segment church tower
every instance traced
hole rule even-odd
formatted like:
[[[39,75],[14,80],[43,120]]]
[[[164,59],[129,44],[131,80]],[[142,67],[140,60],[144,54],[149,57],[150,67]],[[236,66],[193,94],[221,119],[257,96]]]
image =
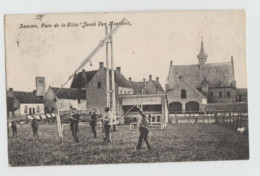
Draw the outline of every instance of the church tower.
[[[45,78],[43,77],[36,77],[36,95],[41,97],[44,96],[45,92]]]
[[[199,54],[198,53],[197,57],[199,61],[199,67],[202,69],[205,65],[207,63],[207,59],[208,55],[205,53],[204,49],[203,40],[203,36],[201,39],[201,46]]]

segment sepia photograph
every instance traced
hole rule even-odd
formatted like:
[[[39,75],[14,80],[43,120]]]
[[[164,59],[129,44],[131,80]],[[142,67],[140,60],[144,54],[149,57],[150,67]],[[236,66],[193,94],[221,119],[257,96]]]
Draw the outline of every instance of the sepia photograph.
[[[246,10],[197,10],[195,11],[171,11],[84,13],[12,14],[4,15],[6,98],[8,149],[8,163],[9,167],[34,166],[118,164],[141,163],[250,160],[249,143],[248,102],[246,42]]]

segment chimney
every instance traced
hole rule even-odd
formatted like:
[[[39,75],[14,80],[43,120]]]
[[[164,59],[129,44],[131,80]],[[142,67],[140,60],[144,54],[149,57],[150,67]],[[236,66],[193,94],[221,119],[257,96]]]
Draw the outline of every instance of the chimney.
[[[231,56],[231,60],[232,70],[233,76],[234,74],[234,63],[233,56]]]
[[[129,77],[129,81],[132,81],[132,79],[133,78]]]
[[[104,62],[100,62],[99,65],[100,70],[102,68],[104,68]]]
[[[9,88],[10,93],[13,95],[13,88]]]
[[[147,79],[143,78],[144,86],[146,89],[146,80]]]
[[[170,62],[170,66],[172,66],[173,65],[173,61],[171,60]]]
[[[149,81],[152,81],[152,75],[150,73],[149,77]]]
[[[119,72],[121,72],[121,67],[116,67],[116,70]]]
[[[33,90],[33,94],[36,95],[36,90]]]
[[[86,81],[86,76],[85,69],[82,69],[82,75],[81,79],[82,83],[84,83],[85,85]],[[82,86],[81,88],[83,88]]]
[[[156,81],[159,82],[159,77],[156,77]]]

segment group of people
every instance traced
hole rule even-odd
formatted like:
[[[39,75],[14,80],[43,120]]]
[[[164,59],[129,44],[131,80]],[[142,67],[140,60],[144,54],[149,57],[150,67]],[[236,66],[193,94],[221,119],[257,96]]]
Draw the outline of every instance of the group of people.
[[[111,127],[114,126],[115,119],[112,113],[108,107],[105,109],[106,114],[103,116],[101,120],[103,129],[105,133],[104,143],[108,143],[112,142],[110,133],[111,131]],[[73,109],[72,107],[72,113],[70,119],[69,117],[70,122],[70,126],[72,134],[73,139],[75,142],[79,142],[79,138],[78,138],[77,134],[79,131],[79,119],[80,121],[79,115],[74,107]],[[97,137],[97,133],[96,128],[98,120],[97,114],[97,110],[94,108],[90,114],[91,114],[90,120],[90,124],[95,140]],[[115,128],[114,129],[115,131]]]
[[[151,119],[151,115],[143,112],[137,104],[137,108],[142,118],[139,122],[139,129],[140,133],[138,143],[136,149],[140,151],[142,144],[144,140],[146,144],[148,149],[152,149],[148,141],[148,134],[149,132],[148,127]],[[112,130],[116,130],[115,125],[115,121],[116,121],[115,117],[112,112],[111,112],[109,107],[105,107],[105,115],[101,118],[102,126],[102,133],[105,132],[105,136],[103,140],[104,145],[112,142],[111,138],[111,134],[110,134]],[[73,139],[75,142],[79,142],[78,134],[79,130],[79,126],[80,116],[75,108],[71,108],[71,116],[69,117],[71,130]],[[97,110],[93,109],[92,113],[91,111],[90,125],[95,139],[97,138],[97,133],[96,128],[98,120],[97,114]],[[33,119],[31,125],[34,137],[38,137],[38,133],[39,125],[36,119]],[[15,121],[11,121],[11,128],[13,133],[13,137],[17,137],[17,127]]]
[[[148,149],[151,149],[151,147],[148,140],[148,135],[149,131],[148,127],[151,119],[151,115],[147,113],[144,113],[138,105],[137,104],[137,108],[142,118],[139,122],[139,133],[140,131],[138,142],[136,149],[140,151],[142,144],[144,140],[146,144]],[[110,110],[110,108],[106,106],[105,110],[105,114],[101,119],[102,125],[102,129],[105,133],[105,137],[104,137],[103,141],[104,145],[112,142],[111,135],[111,130],[115,130],[115,117]],[[72,115],[70,119],[70,125],[72,133],[73,139],[75,142],[79,142],[79,140],[77,134],[79,131],[79,124],[78,126],[79,120],[79,114],[77,113],[75,108],[73,108],[72,111]],[[97,133],[96,128],[98,119],[97,114],[97,110],[93,109],[92,113],[91,111],[90,124],[95,140],[97,137]]]
[[[39,125],[36,119],[33,119],[31,124],[32,132],[33,130],[33,135],[34,137],[38,137],[38,133]],[[13,119],[11,122],[11,130],[12,128],[13,137],[16,137],[17,139],[17,126],[15,121]],[[8,128],[8,134],[9,132],[9,126]]]

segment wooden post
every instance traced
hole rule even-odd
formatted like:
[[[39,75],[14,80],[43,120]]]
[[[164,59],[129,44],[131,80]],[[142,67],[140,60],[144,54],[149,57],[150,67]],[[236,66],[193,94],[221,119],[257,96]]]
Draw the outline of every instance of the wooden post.
[[[55,98],[56,112],[56,118],[58,130],[58,133],[60,141],[61,143],[63,141],[63,137],[62,128],[61,120],[59,110],[57,99]]]
[[[110,107],[110,85],[109,70],[110,69],[109,62],[109,57],[108,53],[109,55],[108,51],[109,53],[108,48],[109,50],[108,46],[110,41],[110,38],[109,41],[106,42],[106,91],[107,99],[106,106],[109,107]],[[108,29],[106,25],[105,30],[105,34],[107,35],[108,33]]]
[[[114,66],[114,62],[113,47],[113,38],[111,34],[110,38],[110,42],[111,54],[110,52],[111,56],[111,68],[112,72],[111,70],[112,85],[111,83],[112,87],[112,110],[113,114],[116,114],[116,102],[115,102],[116,100],[115,95],[116,97],[115,90],[116,92],[115,87],[115,81]],[[112,30],[112,24],[110,27],[110,33]]]

